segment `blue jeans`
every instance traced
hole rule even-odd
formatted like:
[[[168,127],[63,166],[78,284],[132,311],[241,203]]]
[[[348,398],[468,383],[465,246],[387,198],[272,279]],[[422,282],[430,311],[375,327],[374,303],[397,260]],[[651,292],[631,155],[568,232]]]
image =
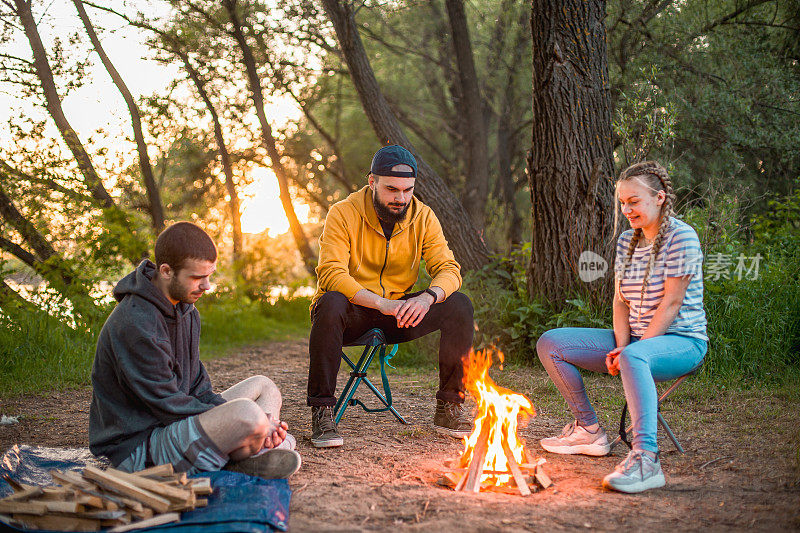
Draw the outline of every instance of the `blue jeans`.
[[[620,373],[626,398],[633,422],[633,435],[632,444],[634,449],[657,452],[657,406],[658,400],[655,382],[673,380],[689,372],[700,365],[707,350],[707,341],[673,333],[643,340],[632,336],[630,344],[623,349],[619,356]],[[568,404],[579,425],[588,426],[598,422],[596,414],[589,400],[578,368],[604,373],[608,372],[605,364],[606,354],[616,347],[613,330],[588,328],[560,328],[546,331],[537,341],[537,351],[542,364]]]

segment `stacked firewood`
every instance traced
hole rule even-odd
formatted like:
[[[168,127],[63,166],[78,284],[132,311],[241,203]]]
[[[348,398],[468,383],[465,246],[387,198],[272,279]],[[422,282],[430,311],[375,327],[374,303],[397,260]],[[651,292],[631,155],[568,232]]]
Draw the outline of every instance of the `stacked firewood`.
[[[209,478],[188,479],[185,473],[175,473],[171,464],[165,464],[134,473],[128,473],[110,468],[103,470],[89,466],[83,472],[51,470],[50,474],[57,486],[40,487],[19,483],[8,477],[4,478],[16,492],[0,500],[0,521],[19,527],[36,529],[68,531],[95,531],[109,527],[111,533],[117,533],[180,521],[180,512],[206,506],[208,500],[200,497],[212,493]]]

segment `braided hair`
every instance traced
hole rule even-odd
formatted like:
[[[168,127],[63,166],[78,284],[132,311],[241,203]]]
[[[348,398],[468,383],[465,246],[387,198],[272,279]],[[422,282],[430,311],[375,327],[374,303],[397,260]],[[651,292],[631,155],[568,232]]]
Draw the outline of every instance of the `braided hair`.
[[[625,181],[636,180],[647,188],[655,195],[660,191],[665,191],[665,199],[661,207],[659,230],[653,241],[643,278],[638,311],[640,315],[649,277],[669,226],[669,218],[673,213],[675,196],[671,180],[665,168],[655,161],[644,161],[633,165],[622,171],[617,182],[616,186]],[[620,281],[617,287],[618,297],[630,307],[629,303],[622,297],[621,286],[635,250],[640,240],[644,239],[642,228],[638,228],[634,231],[624,258]],[[616,230],[619,218],[619,202],[615,202],[615,214],[614,225]]]

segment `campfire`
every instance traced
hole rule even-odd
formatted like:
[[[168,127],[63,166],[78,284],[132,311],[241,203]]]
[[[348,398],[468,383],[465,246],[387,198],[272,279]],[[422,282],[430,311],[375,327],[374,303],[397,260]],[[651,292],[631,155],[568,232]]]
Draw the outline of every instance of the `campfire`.
[[[476,401],[478,409],[472,434],[465,441],[465,449],[455,467],[446,467],[444,484],[454,486],[454,490],[478,492],[482,489],[518,493],[524,496],[531,494],[531,488],[546,488],[552,483],[542,468],[545,459],[532,460],[526,449],[524,441],[517,436],[519,415],[534,416],[535,410],[530,400],[523,395],[496,385],[488,373],[494,354],[503,363],[503,352],[485,349],[477,352],[471,352],[465,368],[465,379],[466,387]]]

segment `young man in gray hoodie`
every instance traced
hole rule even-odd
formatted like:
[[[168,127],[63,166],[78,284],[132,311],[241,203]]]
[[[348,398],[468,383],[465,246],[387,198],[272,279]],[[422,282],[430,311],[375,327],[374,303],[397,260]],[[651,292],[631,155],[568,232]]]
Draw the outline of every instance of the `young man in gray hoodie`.
[[[177,470],[191,473],[227,469],[268,478],[286,478],[300,467],[300,456],[294,450],[294,439],[280,420],[281,396],[275,384],[265,376],[253,376],[218,394],[214,393],[207,373],[199,358],[200,316],[194,304],[210,287],[210,277],[216,269],[217,250],[211,238],[199,227],[187,222],[179,222],[165,229],[155,243],[155,264],[145,259],[117,284],[113,292],[118,303],[101,330],[92,371],[93,399],[90,407],[89,436],[91,453],[108,457],[114,466],[125,471],[134,471],[158,464],[172,463]]]

